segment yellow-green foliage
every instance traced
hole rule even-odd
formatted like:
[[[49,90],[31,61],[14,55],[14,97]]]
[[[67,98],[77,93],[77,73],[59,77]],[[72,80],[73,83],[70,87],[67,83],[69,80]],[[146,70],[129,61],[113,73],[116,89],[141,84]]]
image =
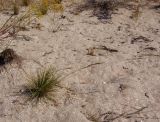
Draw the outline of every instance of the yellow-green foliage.
[[[61,0],[0,0],[0,10],[9,9],[13,9],[14,13],[17,14],[21,5],[25,6],[29,6],[30,10],[35,14],[39,16],[47,14],[48,11],[61,12],[63,11],[63,5],[61,4]]]
[[[51,0],[51,10],[56,11],[56,12],[63,11],[63,5],[61,4],[61,0]]]
[[[49,10],[49,5],[48,0],[41,0],[39,6],[36,7],[38,7],[38,11],[43,15],[47,14],[48,8]]]
[[[31,9],[35,14],[39,16],[47,14],[48,11],[50,10],[56,12],[62,12],[63,10],[63,5],[61,4],[61,0],[40,0],[36,2],[31,5]]]

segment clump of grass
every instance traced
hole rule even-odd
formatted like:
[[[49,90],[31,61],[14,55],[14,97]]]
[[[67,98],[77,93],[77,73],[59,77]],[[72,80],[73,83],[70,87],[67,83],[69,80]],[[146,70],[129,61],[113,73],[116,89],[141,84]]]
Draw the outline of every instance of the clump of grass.
[[[30,12],[26,12],[26,13],[16,16],[13,16],[13,15],[6,20],[4,24],[0,27],[0,42],[5,39],[9,37],[15,37],[18,32],[21,31],[21,28],[24,27],[28,26],[35,18],[33,15],[32,17]]]
[[[41,0],[39,8],[39,10],[43,16],[44,15],[47,14],[49,7],[49,5],[48,0]]]
[[[47,14],[48,11],[50,10],[56,12],[63,11],[63,5],[61,4],[61,0],[40,0],[31,5],[31,10],[34,11],[35,14],[39,16]]]
[[[27,85],[26,88],[26,92],[29,96],[30,100],[38,102],[42,99],[47,99],[55,102],[54,97],[56,91],[59,86],[60,82],[59,78],[60,78],[57,74],[54,68],[48,68],[46,69],[45,69],[38,71],[36,75],[31,77],[28,81],[29,81],[28,87]]]
[[[50,0],[51,6],[51,10],[57,12],[59,12],[60,10],[60,12],[64,10],[62,3],[62,0]]]

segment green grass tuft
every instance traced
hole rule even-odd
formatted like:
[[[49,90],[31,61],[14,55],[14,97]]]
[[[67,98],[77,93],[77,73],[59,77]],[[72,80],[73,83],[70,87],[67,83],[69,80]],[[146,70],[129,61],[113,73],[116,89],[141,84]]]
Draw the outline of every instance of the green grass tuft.
[[[50,100],[55,101],[54,98],[54,94],[59,86],[60,81],[59,80],[60,77],[57,74],[54,68],[47,68],[49,69],[44,69],[40,71],[38,71],[36,75],[31,77],[29,80],[29,84],[26,89],[29,95],[31,100],[35,100],[37,102],[35,103],[40,102],[38,101],[42,99],[46,99]]]

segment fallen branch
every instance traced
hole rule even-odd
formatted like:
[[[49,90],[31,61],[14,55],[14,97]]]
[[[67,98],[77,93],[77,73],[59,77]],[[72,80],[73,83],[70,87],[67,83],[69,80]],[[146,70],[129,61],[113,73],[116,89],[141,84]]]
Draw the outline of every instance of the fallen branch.
[[[104,119],[103,122],[111,122],[117,119],[122,117],[123,118],[130,118],[134,115],[138,114],[145,109],[149,107],[146,106],[144,107],[143,107],[139,109],[136,110],[136,111],[128,113],[124,112],[125,113],[118,114],[114,112],[108,112],[101,115],[102,118],[104,115]]]

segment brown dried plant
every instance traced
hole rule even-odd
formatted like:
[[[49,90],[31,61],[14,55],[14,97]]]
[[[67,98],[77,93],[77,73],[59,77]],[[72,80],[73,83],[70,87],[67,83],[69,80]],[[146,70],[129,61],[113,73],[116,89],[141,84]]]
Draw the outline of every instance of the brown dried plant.
[[[21,30],[21,28],[26,26],[30,24],[31,21],[35,19],[29,12],[29,11],[24,14],[17,16],[13,16],[13,15],[6,20],[6,21],[0,28],[0,41],[1,41],[9,37],[15,37],[17,33]]]

